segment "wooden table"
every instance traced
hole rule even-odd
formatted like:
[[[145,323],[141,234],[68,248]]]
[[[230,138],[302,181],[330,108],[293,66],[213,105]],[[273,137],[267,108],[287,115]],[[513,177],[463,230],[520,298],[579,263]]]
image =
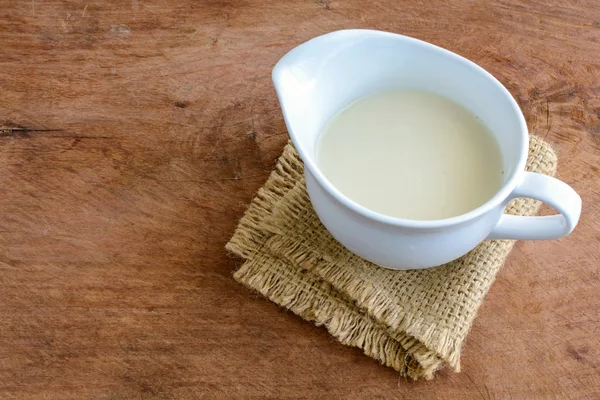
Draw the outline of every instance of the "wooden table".
[[[313,398],[328,396],[342,398],[600,398],[600,7],[597,1],[454,1],[442,2],[364,0],[340,1],[137,1],[0,1],[0,194],[0,398],[217,398],[228,397]],[[496,76],[515,96],[525,113],[531,130],[555,145],[560,156],[558,177],[573,185],[585,201],[580,224],[571,236],[557,241],[519,242],[484,303],[465,348],[461,373],[441,372],[435,381],[408,382],[355,349],[337,344],[328,334],[239,286],[230,275],[239,263],[223,249],[250,199],[264,181],[288,138],[269,73],[275,62],[292,47],[319,34],[350,27],[383,29],[430,41],[474,60]]]

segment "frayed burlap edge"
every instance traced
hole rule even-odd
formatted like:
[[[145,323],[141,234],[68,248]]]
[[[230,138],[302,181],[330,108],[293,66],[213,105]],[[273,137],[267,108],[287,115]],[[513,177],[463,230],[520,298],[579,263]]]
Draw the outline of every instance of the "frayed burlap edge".
[[[260,230],[261,223],[265,216],[270,215],[274,206],[280,201],[287,192],[295,186],[297,181],[303,178],[303,169],[298,167],[303,164],[290,141],[286,146],[275,167],[264,186],[260,188],[247,210],[241,219],[232,238],[226,246],[228,250],[243,258],[249,259],[258,252],[260,243],[268,236],[268,233]]]
[[[257,291],[270,300],[318,326],[324,326],[332,336],[345,345],[361,348],[365,354],[398,371],[404,376],[415,378],[422,377],[431,378],[434,371],[442,367],[442,362],[433,353],[423,357],[419,355],[428,350],[415,351],[424,348],[423,344],[415,339],[405,335],[398,339],[390,336],[389,332],[350,302],[340,296],[325,282],[315,278],[313,274],[304,272],[295,268],[289,268],[289,264],[266,254],[262,253],[254,259],[245,263],[234,274],[235,279],[249,288]]]

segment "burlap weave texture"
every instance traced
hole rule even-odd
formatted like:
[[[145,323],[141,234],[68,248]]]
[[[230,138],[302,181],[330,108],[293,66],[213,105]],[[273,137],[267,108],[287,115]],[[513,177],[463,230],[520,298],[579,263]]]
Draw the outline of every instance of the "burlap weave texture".
[[[288,144],[266,184],[261,188],[240,222],[226,248],[246,260],[233,276],[236,280],[303,318],[327,329],[342,344],[361,348],[365,354],[411,378],[432,378],[435,371],[447,365],[459,371],[461,351],[477,312],[513,245],[513,241],[486,241],[462,258],[437,268],[411,271],[393,271],[378,267],[347,251],[322,226],[311,206],[305,187],[302,162],[292,145]],[[557,156],[549,145],[535,136],[531,136],[527,170],[550,175],[556,174]],[[517,199],[510,204],[505,212],[520,215],[534,215],[539,207],[539,202],[529,199]]]

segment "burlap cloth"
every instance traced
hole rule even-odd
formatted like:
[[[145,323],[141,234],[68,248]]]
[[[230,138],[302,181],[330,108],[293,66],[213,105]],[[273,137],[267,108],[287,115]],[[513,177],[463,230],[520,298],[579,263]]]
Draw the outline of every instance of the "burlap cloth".
[[[395,271],[378,267],[349,252],[333,239],[321,224],[311,206],[305,187],[302,162],[292,145],[288,144],[266,184],[259,190],[226,248],[246,260],[234,274],[236,280],[318,326],[324,326],[342,344],[361,348],[365,354],[411,378],[432,378],[435,371],[447,365],[459,372],[461,350],[480,306],[513,245],[513,241],[486,241],[460,259],[439,267],[425,270]],[[548,144],[532,135],[527,170],[554,176],[557,163],[556,155]],[[531,216],[537,212],[540,203],[529,199],[519,199],[509,205],[507,213]]]

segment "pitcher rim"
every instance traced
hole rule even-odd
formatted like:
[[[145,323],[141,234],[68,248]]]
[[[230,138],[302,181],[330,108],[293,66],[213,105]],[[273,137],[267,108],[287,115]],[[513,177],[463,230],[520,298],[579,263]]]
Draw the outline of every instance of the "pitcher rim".
[[[365,29],[346,29],[331,32],[311,39],[297,46],[284,55],[277,63],[273,69],[272,78],[277,91],[279,93],[277,71],[282,68],[290,54],[308,46],[313,42],[336,36],[352,36],[350,37],[373,35],[381,37],[390,37],[400,41],[409,42],[440,53],[444,56],[452,58],[456,61],[463,63],[473,73],[482,75],[493,84],[508,101],[510,106],[510,110],[518,120],[520,138],[519,143],[520,151],[515,169],[495,195],[483,204],[465,213],[448,218],[433,220],[418,220],[394,217],[374,211],[357,203],[339,191],[321,172],[313,158],[306,154],[300,140],[290,125],[286,123],[290,137],[304,164],[325,191],[343,205],[358,214],[375,221],[389,225],[413,228],[442,228],[461,224],[477,218],[485,214],[506,200],[517,186],[524,175],[529,147],[529,135],[524,115],[514,98],[502,83],[490,73],[475,63],[451,51],[427,42],[407,36],[390,32]],[[285,104],[279,101],[285,121],[288,120]]]

